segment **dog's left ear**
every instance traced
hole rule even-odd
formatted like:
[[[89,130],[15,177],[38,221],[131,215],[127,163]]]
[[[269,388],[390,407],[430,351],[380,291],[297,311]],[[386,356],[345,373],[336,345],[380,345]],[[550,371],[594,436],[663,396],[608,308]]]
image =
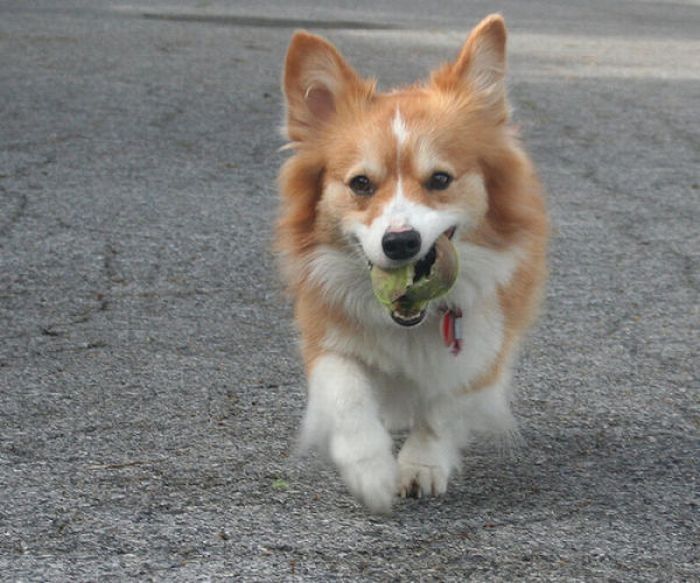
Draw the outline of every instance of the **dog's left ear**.
[[[302,142],[317,135],[330,120],[340,111],[354,104],[368,100],[373,92],[374,84],[362,80],[331,43],[319,36],[303,31],[297,31],[293,36],[286,56],[283,85],[287,108],[286,131],[289,139],[295,142]]]
[[[446,88],[453,88],[466,85],[472,91],[481,95],[489,107],[501,109],[503,114],[507,117],[506,88],[505,82],[506,62],[506,25],[500,14],[492,14],[481,21],[471,32],[456,61],[439,71],[433,78],[435,83]]]

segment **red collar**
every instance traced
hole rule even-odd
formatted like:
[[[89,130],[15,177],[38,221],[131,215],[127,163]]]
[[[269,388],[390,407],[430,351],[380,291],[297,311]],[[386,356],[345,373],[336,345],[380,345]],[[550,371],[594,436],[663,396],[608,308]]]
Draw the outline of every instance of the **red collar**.
[[[460,353],[463,343],[462,316],[462,312],[460,308],[449,308],[445,307],[441,322],[441,330],[443,339],[445,346],[449,348],[452,354],[456,356]]]

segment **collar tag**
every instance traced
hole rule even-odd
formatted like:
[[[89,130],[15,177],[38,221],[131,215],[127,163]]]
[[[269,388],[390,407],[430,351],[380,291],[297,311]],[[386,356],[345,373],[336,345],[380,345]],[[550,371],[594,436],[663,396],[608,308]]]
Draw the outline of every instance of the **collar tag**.
[[[448,347],[453,355],[456,356],[461,352],[463,342],[462,315],[461,309],[457,308],[450,308],[445,311],[442,318],[441,325],[442,336],[446,347]]]

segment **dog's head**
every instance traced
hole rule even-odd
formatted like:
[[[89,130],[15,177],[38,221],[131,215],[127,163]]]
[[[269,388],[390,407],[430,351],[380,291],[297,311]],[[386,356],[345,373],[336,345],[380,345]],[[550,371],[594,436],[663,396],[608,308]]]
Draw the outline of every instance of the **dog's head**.
[[[286,57],[283,85],[286,101],[286,133],[296,154],[286,165],[280,178],[287,208],[282,218],[280,231],[284,246],[298,252],[320,243],[362,250],[362,259],[386,269],[429,259],[436,239],[444,233],[464,237],[482,227],[496,206],[489,198],[489,169],[497,166],[514,137],[507,125],[509,113],[504,82],[506,31],[502,17],[493,14],[482,21],[471,33],[455,61],[436,70],[427,82],[387,93],[376,92],[374,82],[360,78],[334,46],[322,38],[305,32],[295,32]]]

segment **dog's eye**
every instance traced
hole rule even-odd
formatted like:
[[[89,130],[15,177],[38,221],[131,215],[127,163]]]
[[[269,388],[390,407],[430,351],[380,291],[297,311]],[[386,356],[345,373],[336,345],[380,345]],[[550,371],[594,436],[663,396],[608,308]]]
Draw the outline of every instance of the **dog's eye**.
[[[428,180],[426,184],[427,189],[432,190],[444,190],[451,184],[452,180],[452,176],[445,172],[434,172]]]
[[[352,178],[349,183],[349,186],[354,193],[358,195],[365,196],[371,196],[374,192],[374,186],[368,177],[364,175],[359,175]]]

